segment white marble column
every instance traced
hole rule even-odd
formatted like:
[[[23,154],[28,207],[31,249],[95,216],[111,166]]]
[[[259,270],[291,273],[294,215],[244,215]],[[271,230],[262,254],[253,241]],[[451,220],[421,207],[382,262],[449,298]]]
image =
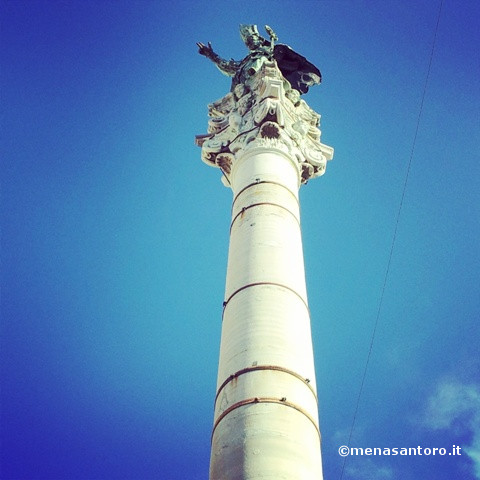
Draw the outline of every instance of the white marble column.
[[[333,149],[320,143],[319,117],[283,80],[274,63],[266,65],[245,85],[238,85],[234,92],[209,106],[211,118],[208,135],[197,137],[204,161],[221,169],[224,183],[233,190],[233,202],[225,296],[222,319],[222,331],[211,452],[210,480],[281,479],[318,480],[323,478],[315,374],[300,225],[299,186],[311,178],[323,174],[327,160],[332,158]]]

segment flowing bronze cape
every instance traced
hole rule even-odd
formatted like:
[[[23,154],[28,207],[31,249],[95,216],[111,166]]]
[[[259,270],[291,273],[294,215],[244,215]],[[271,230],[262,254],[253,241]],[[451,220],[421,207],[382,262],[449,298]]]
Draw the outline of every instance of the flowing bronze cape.
[[[304,57],[296,52],[287,45],[283,44],[276,44],[274,47],[274,57],[281,72],[285,79],[288,80],[292,87],[304,94],[308,92],[309,87],[321,83],[321,71],[311,63]]]

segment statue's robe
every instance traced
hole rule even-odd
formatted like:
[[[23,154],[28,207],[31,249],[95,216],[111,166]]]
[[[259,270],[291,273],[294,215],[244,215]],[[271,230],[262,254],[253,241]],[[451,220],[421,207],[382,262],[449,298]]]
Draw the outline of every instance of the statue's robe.
[[[282,44],[275,44],[273,50],[273,56],[282,74],[292,87],[297,90],[302,94],[306,94],[311,86],[321,83],[321,73],[318,68],[311,63],[304,57],[293,50],[288,45]],[[264,45],[253,51],[241,61],[232,60],[225,60],[214,53],[209,57],[216,65],[223,74],[233,77],[231,90],[233,91],[236,85],[244,83],[251,76],[260,69],[262,63],[272,59],[272,53],[270,43],[266,41]]]

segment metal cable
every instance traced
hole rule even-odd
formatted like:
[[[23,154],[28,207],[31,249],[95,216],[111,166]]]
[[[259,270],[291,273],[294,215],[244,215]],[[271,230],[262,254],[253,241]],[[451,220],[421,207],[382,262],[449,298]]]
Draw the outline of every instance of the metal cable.
[[[413,157],[425,98],[429,79],[436,42],[439,23],[443,4],[443,0],[440,0],[440,4],[438,12],[437,19],[427,72],[420,104],[412,146],[409,159],[399,207],[397,213],[393,236],[386,269],[377,312],[368,353],[359,391],[348,439],[347,446],[350,447],[351,440],[355,425],[359,407],[360,400],[363,390],[369,363],[374,343],[375,336],[379,322],[380,314],[389,273],[397,234],[400,216],[403,205]],[[348,455],[344,457],[340,478],[342,480]]]

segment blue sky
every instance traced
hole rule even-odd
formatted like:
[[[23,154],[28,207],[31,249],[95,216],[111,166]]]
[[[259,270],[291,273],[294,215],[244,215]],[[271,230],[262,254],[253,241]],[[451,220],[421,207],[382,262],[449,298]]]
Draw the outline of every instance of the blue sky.
[[[325,480],[340,480],[343,461],[336,450],[348,440],[382,291],[398,211],[414,139],[439,8],[439,1],[294,1],[227,2],[69,1],[3,1],[0,8],[1,34],[2,280],[1,305],[1,478],[6,480],[207,479],[227,252],[231,192],[220,183],[220,173],[202,163],[193,136],[207,132],[207,104],[227,94],[231,82],[196,52],[195,41],[210,42],[223,57],[240,59],[247,53],[237,31],[240,23],[270,24],[280,38],[319,67],[325,80],[304,98],[322,117],[322,141],[336,149],[325,175],[301,188],[303,238],[318,383]],[[479,275],[480,271],[480,120],[479,2],[444,0],[424,103],[375,338],[350,444],[360,447],[462,447],[462,456],[372,457],[347,458],[343,480],[480,479]]]

